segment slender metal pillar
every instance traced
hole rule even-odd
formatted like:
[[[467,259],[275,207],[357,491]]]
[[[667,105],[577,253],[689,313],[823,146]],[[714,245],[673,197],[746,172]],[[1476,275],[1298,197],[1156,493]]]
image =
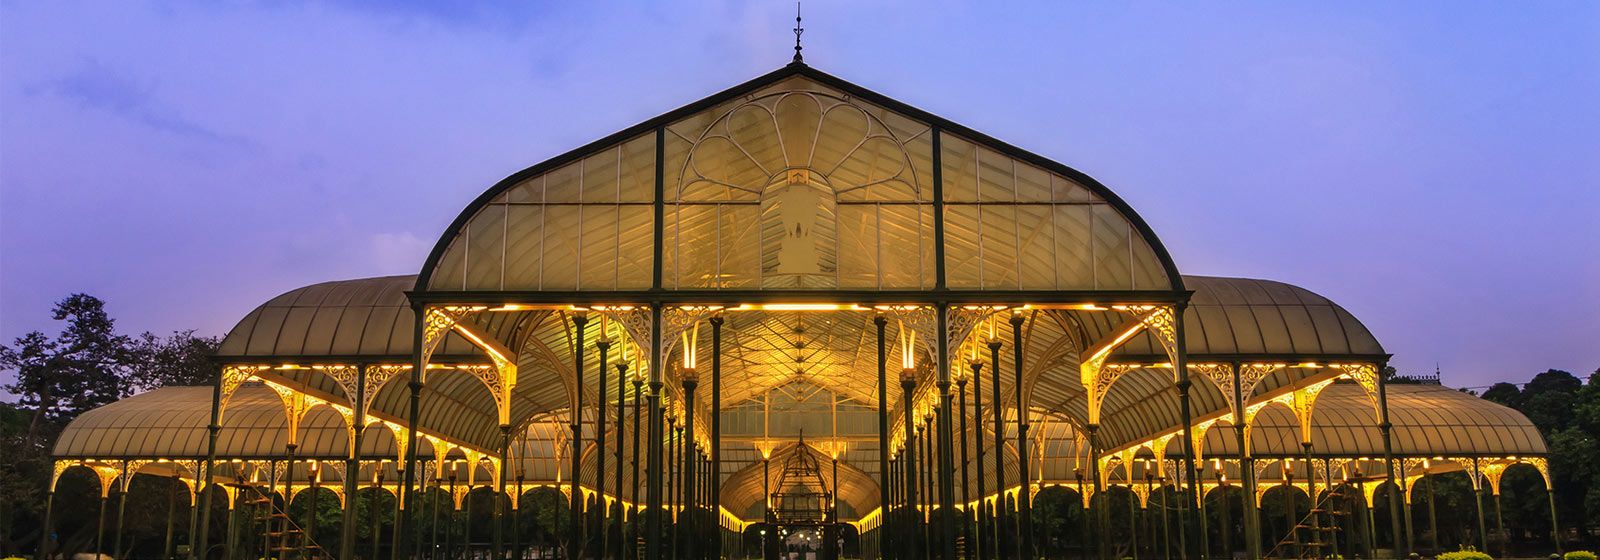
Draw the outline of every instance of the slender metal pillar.
[[[712,327],[712,385],[711,428],[711,454],[708,472],[707,499],[713,523],[721,533],[720,500],[720,479],[722,471],[721,454],[721,375],[722,329],[724,319],[720,316],[714,316],[709,321]],[[715,548],[711,552],[711,558],[722,558],[724,552],[723,539],[717,539]],[[881,323],[879,327],[880,367],[880,379],[882,368],[882,328]],[[880,393],[880,413],[882,407]]]
[[[954,483],[954,456],[953,451],[954,433],[953,408],[951,388],[953,372],[957,366],[951,359],[948,336],[948,307],[939,305],[937,349],[939,364],[937,385],[939,401],[936,416],[938,473],[936,477],[940,508],[939,525],[939,535],[942,546],[942,559],[955,560],[956,550]]]
[[[221,368],[218,372],[213,385],[210,421],[207,427],[207,452],[203,465],[203,485],[199,492],[200,523],[198,545],[191,545],[188,560],[194,560],[198,554],[203,554],[208,542],[211,497],[214,465],[216,460],[216,446],[221,427],[220,420],[223,377],[226,373],[226,368]],[[100,552],[98,538],[96,552]],[[190,541],[196,541],[192,535]],[[202,482],[197,480],[197,484]]]
[[[921,524],[917,493],[916,446],[915,422],[913,406],[914,393],[916,386],[916,375],[913,369],[904,369],[900,378],[903,394],[905,454],[906,496],[908,526],[904,528],[904,534],[907,538],[904,549],[907,559],[915,559],[919,557],[918,539],[915,535],[915,529]],[[908,521],[914,517],[916,522]]]
[[[617,507],[616,528],[613,536],[618,559],[627,558],[625,543],[626,522],[629,516],[628,505],[623,501],[624,491],[624,462],[625,438],[627,434],[625,408],[628,363],[619,360],[615,367],[617,373],[616,430],[617,437],[615,458],[616,470],[614,478]]]
[[[1428,496],[1428,511],[1430,540],[1429,538],[1430,550],[1436,554],[1441,551],[1439,540],[1436,506],[1436,496],[1433,481],[1433,477],[1430,471],[1431,464],[1426,459],[1424,462],[1424,471],[1422,477]]]
[[[877,351],[877,387],[878,455],[880,503],[880,521],[879,528],[876,532],[879,543],[879,553],[884,560],[893,560],[893,551],[888,547],[882,546],[887,529],[891,526],[892,499],[891,495],[892,479],[889,475],[889,431],[887,393],[887,374],[886,317],[879,315],[873,318],[876,333]],[[715,335],[718,331],[714,330],[714,340],[718,340]]]
[[[1241,363],[1235,362],[1230,365],[1233,382],[1233,425],[1235,432],[1237,446],[1241,453],[1239,473],[1243,498],[1243,527],[1245,551],[1248,560],[1259,560],[1262,556],[1259,522],[1259,509],[1255,501],[1257,482],[1255,478],[1255,462],[1246,437],[1245,398],[1240,377]]]
[[[1013,333],[1014,386],[1018,424],[1018,436],[1017,440],[1020,486],[1017,503],[1021,541],[1021,558],[1033,558],[1034,548],[1031,506],[1030,455],[1028,451],[1029,407],[1024,390],[1023,367],[1023,334],[1022,329],[1025,319],[1021,314],[1013,314],[1010,321]]]
[[[679,515],[682,511],[681,482],[682,432],[682,428],[676,425],[676,418],[670,417],[667,420],[668,446],[666,464],[667,473],[666,490],[668,504],[668,526],[667,535],[669,546],[670,558],[679,558]]]
[[[974,432],[976,492],[977,498],[975,540],[976,555],[977,560],[987,560],[991,558],[989,547],[994,540],[988,532],[990,515],[985,504],[986,492],[985,455],[982,428],[984,421],[982,401],[982,387],[981,364],[975,364],[972,381]],[[991,367],[995,369],[999,368],[997,359],[1000,343],[992,337],[987,345],[990,351]],[[996,448],[997,455],[1001,452]]]
[[[1002,343],[997,336],[987,344],[991,355],[991,367],[992,385],[991,404],[993,408],[993,430],[994,470],[996,495],[993,518],[994,532],[994,550],[996,558],[1003,557],[1009,525],[1007,521],[1008,516],[1004,504],[1005,485],[1004,456],[1004,444],[1005,426],[1003,416],[1004,408],[1002,404],[1000,354]]]
[[[1495,508],[1496,528],[1497,536],[1501,546],[1501,558],[1510,558],[1509,541],[1508,536],[1505,531],[1502,512],[1501,496],[1499,491],[1496,488],[1493,492],[1493,499]]]
[[[381,523],[378,515],[379,497],[382,491],[384,474],[382,461],[374,463],[374,474],[373,483],[369,493],[368,507],[371,525],[371,550],[368,558],[378,558],[380,554],[380,537]]]
[[[94,553],[98,555],[103,553],[103,543],[106,503],[108,498],[109,488],[101,489],[98,504],[98,509],[94,546]]]
[[[649,478],[646,541],[646,560],[662,560],[661,531],[663,498],[662,490],[663,472],[661,445],[649,445],[646,469]],[[661,333],[661,306],[653,305],[651,311],[651,347],[655,353],[650,361],[648,406],[650,442],[662,442],[664,437],[662,411],[660,402],[663,385],[661,359],[662,340]],[[659,131],[658,133],[658,154],[660,149]]]
[[[972,542],[968,539],[972,532],[972,511],[970,489],[968,443],[967,394],[966,390],[967,380],[963,377],[957,381],[957,392],[959,396],[960,438],[960,465],[962,516],[962,521],[960,525],[960,536],[964,543],[964,556],[971,557]],[[981,369],[981,362],[974,360],[971,364],[973,376],[977,377]]]
[[[606,474],[605,470],[606,454],[606,432],[604,424],[608,395],[608,351],[612,343],[603,327],[597,336],[596,344],[599,361],[597,369],[598,391],[596,402],[596,488],[597,502],[601,510],[599,525],[599,558],[603,560],[608,558],[610,539],[610,509],[605,503]],[[499,554],[494,556],[498,560]]]
[[[1233,558],[1233,552],[1231,524],[1231,500],[1228,494],[1228,486],[1225,478],[1220,478],[1219,490],[1220,510],[1220,533],[1222,548],[1222,558],[1229,559]]]
[[[1474,460],[1473,469],[1473,486],[1476,509],[1476,513],[1479,541],[1479,550],[1486,553],[1489,549],[1488,545],[1484,506],[1483,501],[1484,483],[1481,472],[1476,460]]]
[[[1383,458],[1386,471],[1385,475],[1388,486],[1388,499],[1390,507],[1390,522],[1394,549],[1397,557],[1406,555],[1409,551],[1401,533],[1401,497],[1395,474],[1396,465],[1392,447],[1391,427],[1386,396],[1386,382],[1384,378],[1385,362],[1375,363],[1378,392],[1379,408],[1379,426],[1383,447]]]
[[[365,418],[364,404],[367,366],[361,363],[357,368],[355,395],[346,395],[352,403],[351,442],[346,458],[343,485],[344,495],[352,501],[358,492],[359,466],[358,459],[364,432]],[[340,550],[340,558],[351,559],[355,558],[356,524],[356,507],[345,507],[342,512]]]
[[[582,423],[584,383],[585,373],[584,362],[586,351],[585,340],[587,317],[584,313],[576,313],[571,317],[574,345],[574,387],[570,410],[571,448],[570,495],[568,541],[568,557],[574,560],[581,558],[583,550],[585,531],[581,485]]]
[[[632,382],[633,390],[633,397],[632,446],[630,496],[632,515],[634,519],[631,529],[631,536],[627,548],[630,558],[636,558],[641,537],[643,524],[639,516],[643,511],[640,500],[641,486],[640,468],[641,440],[641,425],[643,394],[643,380],[636,375]]]
[[[117,482],[119,491],[118,508],[116,522],[116,530],[114,534],[113,558],[123,558],[122,552],[127,496],[131,483],[129,477],[133,476],[129,471],[129,465],[127,461],[123,461],[122,475]]]
[[[508,513],[504,508],[510,504],[506,492],[506,484],[508,476],[506,470],[511,464],[510,450],[512,426],[508,424],[499,425],[501,436],[499,451],[500,461],[495,474],[495,481],[496,487],[492,496],[492,512],[490,521],[492,525],[492,559],[502,560],[504,551],[504,520]],[[600,375],[605,376],[603,368]]]
[[[1095,522],[1094,540],[1095,542],[1096,558],[1104,558],[1108,556],[1107,541],[1109,536],[1106,515],[1106,507],[1097,504],[1108,504],[1099,464],[1099,446],[1096,442],[1096,433],[1099,427],[1098,423],[1090,423],[1085,425],[1085,434],[1088,446],[1087,458],[1091,483],[1094,490],[1088,503],[1088,510],[1085,515],[1093,515]]]
[[[166,489],[168,499],[165,528],[165,532],[161,559],[173,559],[174,539],[174,524],[176,501],[176,485],[181,484],[174,476]],[[41,541],[40,550],[43,552],[51,534],[48,517],[41,533]],[[53,492],[47,494],[47,512],[50,508],[49,502],[53,499]]]
[[[696,514],[693,510],[696,500],[696,467],[694,427],[694,400],[698,382],[697,374],[691,369],[686,369],[681,372],[681,380],[684,402],[684,422],[682,444],[682,494],[686,505],[680,509],[679,533],[683,533],[682,537],[683,545],[680,549],[682,557],[697,558],[696,548]]]
[[[426,356],[424,352],[425,307],[419,304],[413,304],[414,324],[413,339],[413,363],[407,386],[409,390],[409,413],[407,419],[407,445],[404,465],[400,465],[403,491],[400,506],[406,513],[403,520],[397,519],[395,531],[395,540],[391,550],[391,560],[403,559],[402,550],[411,549],[411,558],[421,558],[422,541],[413,534],[418,525],[416,517],[420,508],[416,507],[414,498],[418,455],[418,424],[421,394],[426,382]],[[408,539],[410,546],[403,546]]]
[[[1193,425],[1190,397],[1191,375],[1187,367],[1186,345],[1184,321],[1184,306],[1180,305],[1173,308],[1174,343],[1175,347],[1173,368],[1177,378],[1175,384],[1179,392],[1183,459],[1184,467],[1189,488],[1186,495],[1192,498],[1197,498],[1202,490],[1195,462],[1194,442],[1191,433]],[[1205,558],[1208,536],[1195,525],[1184,524],[1185,535],[1200,533],[1193,541],[1198,548],[1196,558]],[[1189,503],[1198,504],[1198,499],[1185,499],[1184,509]]]
[[[1547,495],[1552,526],[1552,532],[1553,544],[1557,554],[1562,554],[1563,550],[1560,527],[1558,521],[1556,503],[1555,503],[1553,486],[1549,482],[1547,477],[1546,482]]]

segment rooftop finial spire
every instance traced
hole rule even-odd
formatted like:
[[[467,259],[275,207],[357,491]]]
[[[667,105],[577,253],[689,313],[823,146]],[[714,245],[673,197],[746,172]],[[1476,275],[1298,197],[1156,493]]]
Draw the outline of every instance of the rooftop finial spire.
[[[795,63],[803,63],[801,36],[804,30],[802,24],[802,20],[800,8],[800,2],[797,2],[796,22],[796,26],[793,30],[796,40],[794,49],[795,53],[792,62]]]

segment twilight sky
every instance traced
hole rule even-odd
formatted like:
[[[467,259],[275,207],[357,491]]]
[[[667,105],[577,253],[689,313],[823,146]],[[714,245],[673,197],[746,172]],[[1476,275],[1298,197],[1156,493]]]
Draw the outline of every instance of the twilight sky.
[[[1552,366],[1586,375],[1600,362],[1600,3],[1077,3],[806,2],[806,61],[813,66],[1080,169],[1117,191],[1154,227],[1185,273],[1271,278],[1303,286],[1340,302],[1375,332],[1403,372],[1429,371],[1439,362],[1450,386],[1524,380]],[[791,55],[794,4],[783,2],[521,4],[356,1],[337,3],[6,2],[0,5],[0,339],[58,327],[48,316],[50,303],[78,290],[105,298],[124,332],[190,329],[219,336],[258,303],[295,287],[326,280],[415,272],[445,226],[476,195],[514,171],[783,65]]]

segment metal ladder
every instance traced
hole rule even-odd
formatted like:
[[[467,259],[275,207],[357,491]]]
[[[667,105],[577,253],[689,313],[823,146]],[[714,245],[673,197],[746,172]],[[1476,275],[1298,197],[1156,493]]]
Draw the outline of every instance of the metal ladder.
[[[1343,519],[1348,514],[1332,506],[1345,497],[1347,485],[1339,485],[1332,488],[1321,501],[1313,505],[1312,509],[1264,556],[1272,558],[1325,558],[1332,555],[1339,535],[1343,530]]]

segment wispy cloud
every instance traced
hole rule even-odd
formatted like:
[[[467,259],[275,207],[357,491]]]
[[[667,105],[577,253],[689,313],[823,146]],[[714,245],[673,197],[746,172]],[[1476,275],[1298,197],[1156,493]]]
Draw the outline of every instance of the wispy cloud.
[[[185,118],[177,108],[163,102],[152,93],[154,87],[148,83],[141,83],[94,58],[90,57],[82,60],[79,65],[59,78],[24,87],[24,93],[31,95],[50,95],[76,103],[84,107],[106,112],[116,116],[166,133],[218,143],[240,146],[249,144],[245,138],[220,132]]]

